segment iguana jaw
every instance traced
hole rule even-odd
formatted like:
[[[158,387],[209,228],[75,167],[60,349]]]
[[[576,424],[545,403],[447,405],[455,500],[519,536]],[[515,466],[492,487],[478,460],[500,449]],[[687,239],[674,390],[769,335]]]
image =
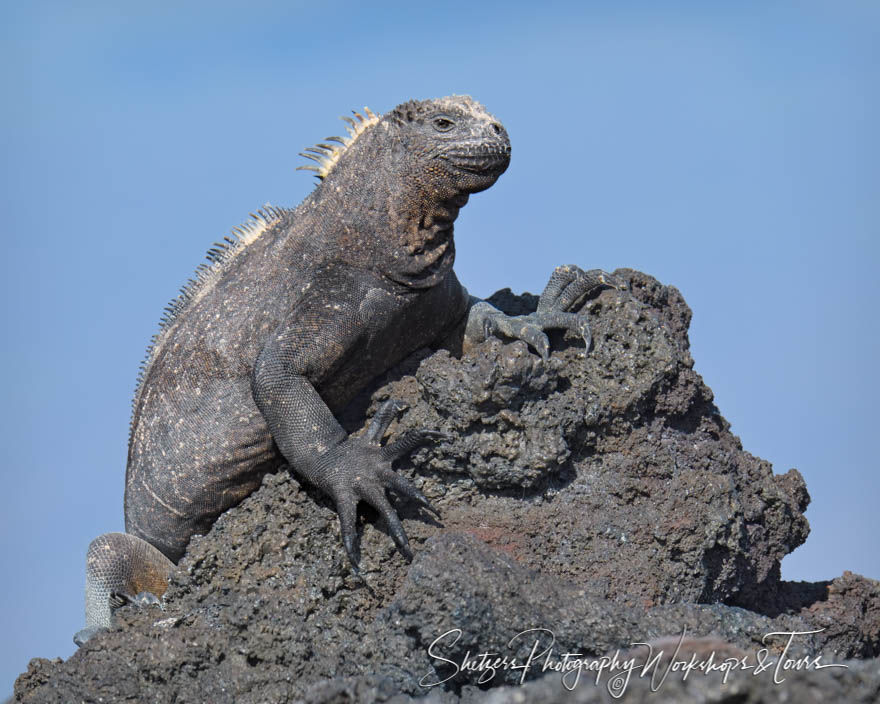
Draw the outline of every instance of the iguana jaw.
[[[485,190],[495,183],[508,167],[510,162],[510,145],[506,138],[506,133],[501,133],[496,143],[487,145],[483,143],[477,145],[461,144],[438,153],[436,158],[444,163],[453,176],[453,180],[459,184],[463,192],[469,194]]]
[[[511,150],[508,142],[488,147],[482,144],[474,148],[468,148],[468,145],[463,145],[453,149],[445,150],[438,154],[438,158],[445,160],[453,167],[464,172],[497,178],[509,167]]]

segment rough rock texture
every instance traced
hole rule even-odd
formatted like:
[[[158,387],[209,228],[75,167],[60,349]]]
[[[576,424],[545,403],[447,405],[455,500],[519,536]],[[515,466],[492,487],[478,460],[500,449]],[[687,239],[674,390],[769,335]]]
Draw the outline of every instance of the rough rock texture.
[[[408,359],[355,401],[342,419],[352,431],[387,398],[403,399],[409,406],[389,431],[392,436],[419,426],[444,429],[451,439],[417,453],[400,467],[441,510],[442,523],[409,504],[398,508],[417,556],[408,566],[371,508],[361,510],[362,580],[352,574],[339,539],[338,521],[327,499],[284,473],[267,477],[259,491],[222,516],[207,536],[194,539],[173,577],[164,612],[153,607],[118,611],[119,627],[95,638],[66,662],[35,659],[15,685],[18,701],[331,702],[375,701],[612,702],[607,672],[596,686],[595,673],[583,672],[573,692],[560,672],[518,667],[479,667],[481,653],[492,652],[524,663],[553,642],[550,663],[568,651],[591,660],[647,642],[671,655],[685,630],[677,659],[731,657],[753,662],[763,647],[771,658],[810,658],[851,667],[785,673],[786,682],[774,685],[772,672],[734,671],[725,685],[719,672],[670,673],[655,694],[637,669],[627,685],[627,701],[799,701],[811,696],[860,702],[876,701],[880,691],[878,660],[849,660],[880,657],[880,584],[849,573],[828,583],[780,583],[779,560],[805,540],[809,529],[803,514],[810,497],[797,470],[774,476],[769,464],[746,453],[721,417],[688,352],[689,310],[678,291],[636,271],[620,270],[631,283],[630,292],[605,291],[589,302],[595,347],[587,356],[581,341],[557,336],[549,365],[518,342],[487,341],[457,360],[445,352],[422,351]],[[491,301],[511,314],[529,311],[537,299],[502,291]],[[764,635],[817,630],[791,639]]]

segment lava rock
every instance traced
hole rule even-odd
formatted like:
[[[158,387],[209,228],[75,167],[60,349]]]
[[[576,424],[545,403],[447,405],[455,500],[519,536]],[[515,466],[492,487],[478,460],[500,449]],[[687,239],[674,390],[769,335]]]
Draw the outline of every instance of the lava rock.
[[[356,398],[341,418],[347,429],[357,432],[385,399],[396,398],[407,406],[387,431],[390,438],[419,427],[444,430],[448,438],[397,464],[440,510],[440,521],[412,503],[396,502],[416,557],[407,565],[375,511],[364,506],[359,518],[361,575],[353,574],[341,545],[337,518],[329,499],[284,472],[266,477],[261,488],[219,519],[208,535],[194,538],[173,576],[163,607],[121,608],[114,628],[95,637],[65,662],[35,658],[16,684],[15,701],[46,702],[140,700],[186,702],[613,702],[606,677],[598,686],[586,672],[574,690],[557,670],[525,665],[533,652],[576,653],[585,660],[632,654],[641,642],[684,657],[748,658],[765,648],[772,657],[817,658],[849,667],[795,672],[780,686],[767,674],[733,671],[725,685],[720,673],[668,677],[655,695],[649,679],[632,674],[627,701],[795,701],[810,689],[847,701],[871,701],[880,687],[877,662],[851,660],[880,656],[880,584],[848,572],[833,581],[810,584],[780,582],[779,561],[806,539],[809,495],[797,469],[774,475],[770,464],[746,453],[715,406],[711,392],[693,368],[687,335],[691,314],[679,291],[637,271],[619,270],[630,290],[605,290],[584,304],[593,329],[593,349],[569,334],[551,334],[552,356],[546,363],[523,343],[490,338],[457,359],[446,351],[420,350]],[[489,300],[512,315],[534,311],[537,297],[503,290]],[[508,660],[488,667],[482,653],[496,653]]]

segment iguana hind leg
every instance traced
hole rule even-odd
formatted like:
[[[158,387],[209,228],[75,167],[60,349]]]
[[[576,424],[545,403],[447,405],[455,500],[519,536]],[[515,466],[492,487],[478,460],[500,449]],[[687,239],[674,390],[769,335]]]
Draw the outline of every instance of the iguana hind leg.
[[[145,541],[133,535],[121,533],[106,533],[92,541],[87,552],[85,604],[87,626],[74,636],[74,640],[79,646],[100,630],[111,627],[113,607],[123,602],[134,603],[138,598],[126,595],[139,595],[145,592],[161,598],[167,588],[169,574],[174,565],[163,553]],[[149,599],[141,599],[144,603],[149,603]]]

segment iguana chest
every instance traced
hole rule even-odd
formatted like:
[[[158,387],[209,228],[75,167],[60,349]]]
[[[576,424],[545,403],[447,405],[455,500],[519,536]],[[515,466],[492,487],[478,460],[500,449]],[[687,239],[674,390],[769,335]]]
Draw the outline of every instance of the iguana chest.
[[[334,412],[340,410],[367,384],[415,351],[432,343],[465,315],[466,299],[455,277],[451,277],[431,289],[399,295],[378,287],[368,287],[359,294],[348,313],[341,316],[342,324],[353,325],[355,331],[343,352],[333,364],[328,366],[321,378],[313,380],[320,394]]]

